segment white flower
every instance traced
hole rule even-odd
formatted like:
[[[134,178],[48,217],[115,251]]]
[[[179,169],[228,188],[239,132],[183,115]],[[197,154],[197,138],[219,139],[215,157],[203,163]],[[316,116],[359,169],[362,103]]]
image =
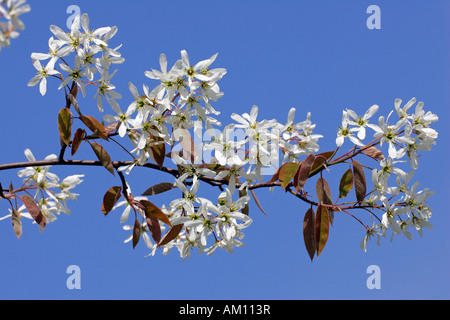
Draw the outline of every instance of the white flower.
[[[375,127],[375,131],[374,138],[380,138],[380,146],[387,142],[389,146],[388,151],[389,156],[394,159],[398,157],[397,152],[395,145],[397,143],[411,144],[414,143],[414,139],[408,136],[400,136],[399,132],[402,127],[408,123],[408,120],[405,118],[400,119],[396,124],[392,125],[388,125],[389,118],[393,111],[391,111],[387,118],[385,123],[383,115],[379,117],[379,126]]]
[[[82,66],[82,62],[81,58],[77,55],[75,58],[75,66],[73,69],[63,63],[60,64],[60,68],[66,72],[68,73],[68,75],[66,79],[62,82],[58,89],[61,89],[72,81],[76,82],[81,89],[84,98],[86,94],[85,86],[82,80],[85,75],[86,75],[86,71],[81,68]]]
[[[43,68],[39,60],[34,60],[33,62],[33,66],[38,70],[38,74],[31,79],[28,83],[28,86],[34,86],[38,84],[40,81],[40,85],[39,88],[40,92],[43,96],[46,94],[47,88],[47,77],[53,75],[59,74],[59,72],[58,71],[54,69],[54,65],[55,61],[54,60],[50,60],[46,66],[44,67]]]
[[[28,184],[32,182],[41,183],[45,179],[49,179],[51,182],[56,183],[59,181],[59,177],[53,173],[47,172],[51,166],[37,166],[35,167],[28,167],[19,171],[18,174],[19,177],[24,178],[24,182]],[[24,153],[28,160],[35,163],[36,160],[32,152],[27,148]],[[53,160],[57,159],[57,156],[53,154],[47,156],[44,160]]]
[[[347,138],[353,143],[356,145],[360,146],[364,146],[364,144],[357,138],[353,136],[353,132],[360,130],[357,128],[350,128],[348,127],[349,123],[349,117],[348,112],[344,110],[343,112],[342,119],[342,123],[341,127],[339,127],[336,140],[336,144],[339,148],[343,145],[345,138]]]
[[[113,111],[116,111],[117,115],[105,115],[104,118],[105,122],[109,122],[112,123],[117,121],[121,122],[118,130],[119,134],[120,137],[124,137],[127,132],[127,131],[133,123],[133,119],[131,119],[131,115],[133,114],[135,110],[135,106],[131,105],[130,105],[125,112],[116,109]]]
[[[378,111],[379,107],[378,105],[373,105],[368,109],[362,117],[357,115],[353,110],[351,110],[347,109],[348,115],[354,120],[350,120],[349,119],[348,124],[357,126],[355,132],[357,132],[357,137],[361,140],[365,139],[366,133],[366,127],[369,127],[375,130],[376,128],[377,127],[371,124],[367,121]]]

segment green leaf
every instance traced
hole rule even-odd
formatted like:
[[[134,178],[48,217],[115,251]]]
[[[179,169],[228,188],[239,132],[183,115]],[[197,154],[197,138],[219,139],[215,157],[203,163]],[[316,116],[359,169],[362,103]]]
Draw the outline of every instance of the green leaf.
[[[351,190],[353,187],[353,173],[351,169],[349,168],[343,175],[341,178],[339,188],[339,197],[341,198],[345,198]]]
[[[105,216],[112,210],[114,206],[120,198],[121,197],[121,193],[122,187],[118,186],[114,186],[109,189],[105,194],[103,198],[102,206],[101,210]]]
[[[183,227],[183,224],[177,224],[179,225],[172,226],[169,230],[164,236],[158,245],[158,247],[163,246],[170,242],[171,241],[176,238],[181,231]]]
[[[173,184],[173,183],[164,182],[155,185],[147,189],[142,195],[145,196],[150,196],[162,193],[170,190],[174,188],[175,188]]]
[[[58,126],[61,140],[65,145],[69,146],[71,138],[71,113],[68,108],[63,108],[59,111],[58,118]]]
[[[45,229],[46,225],[46,222],[45,217],[36,203],[34,199],[27,195],[24,195],[19,197],[22,201],[26,208],[29,213],[39,226]]]
[[[111,159],[109,155],[103,147],[99,144],[94,142],[90,142],[90,144],[101,164],[113,175],[115,175],[114,171],[114,167],[112,163]]]
[[[90,130],[100,138],[105,140],[108,141],[108,136],[105,128],[98,120],[93,117],[89,116],[81,115],[79,118]]]
[[[145,200],[140,200],[139,203],[141,203],[144,208],[145,213],[146,217],[147,217],[160,220],[166,224],[170,226],[171,226],[171,224],[167,216],[155,205],[149,201]]]
[[[314,212],[312,208],[309,208],[305,214],[303,222],[303,236],[306,249],[310,257],[311,261],[312,261],[316,250],[315,237],[315,216]]]
[[[329,234],[329,218],[328,209],[321,205],[319,205],[316,212],[315,223],[315,240],[316,246],[317,256],[319,256],[324,248],[327,242]]]
[[[360,203],[364,200],[366,193],[366,181],[365,174],[363,168],[359,162],[355,160],[353,160],[353,172],[355,191],[357,201]]]
[[[313,163],[315,159],[315,155],[313,154],[309,154],[306,158],[300,165],[296,173],[295,172],[294,182],[294,186],[299,193],[303,188],[311,172],[311,170]]]
[[[279,171],[278,179],[279,179],[282,188],[285,189],[293,178],[300,164],[292,162],[287,163],[283,164]]]

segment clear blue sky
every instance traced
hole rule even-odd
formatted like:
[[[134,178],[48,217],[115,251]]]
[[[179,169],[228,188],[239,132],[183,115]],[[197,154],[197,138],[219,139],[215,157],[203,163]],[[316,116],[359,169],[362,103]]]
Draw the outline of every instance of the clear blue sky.
[[[225,96],[215,104],[223,123],[227,123],[232,113],[249,112],[253,104],[260,106],[260,117],[284,121],[290,108],[297,107],[297,120],[302,120],[309,110],[317,132],[326,136],[321,141],[321,151],[332,151],[343,108],[350,108],[361,113],[374,104],[380,105],[379,116],[392,110],[395,97],[406,101],[413,97],[425,102],[425,108],[439,114],[440,120],[435,126],[440,135],[434,150],[423,155],[416,176],[423,186],[437,191],[428,203],[433,209],[433,231],[425,230],[423,240],[415,232],[412,242],[400,236],[391,243],[384,238],[380,247],[372,240],[366,254],[358,247],[365,232],[356,221],[346,216],[337,215],[326,247],[320,257],[311,263],[304,247],[301,228],[307,205],[277,190],[272,194],[265,190],[256,190],[268,215],[264,216],[252,202],[250,214],[254,221],[244,237],[245,247],[236,249],[234,255],[217,251],[213,256],[195,255],[184,263],[174,250],[168,257],[158,253],[153,257],[144,258],[148,250],[141,245],[134,250],[122,241],[128,236],[119,222],[120,212],[114,212],[105,218],[100,211],[101,199],[106,189],[121,183],[104,169],[74,167],[53,169],[62,176],[84,172],[86,180],[77,189],[79,201],[71,204],[72,216],[62,216],[42,234],[29,223],[24,224],[24,235],[17,241],[9,221],[1,221],[0,228],[0,299],[446,299],[450,298],[449,254],[448,171],[445,167],[448,157],[448,139],[450,62],[449,57],[450,3],[444,0],[422,1],[249,1],[75,1],[29,1],[33,10],[22,17],[27,29],[0,53],[0,163],[26,161],[23,150],[29,147],[38,159],[59,151],[57,112],[64,104],[62,91],[57,91],[56,81],[50,81],[47,95],[43,98],[36,88],[26,86],[35,73],[30,57],[31,52],[46,52],[51,23],[65,29],[68,5],[75,4],[90,16],[91,27],[116,26],[120,29],[113,42],[124,46],[119,50],[126,59],[114,79],[125,104],[132,99],[127,86],[129,80],[139,87],[144,83],[155,85],[144,76],[144,71],[159,67],[159,54],[165,52],[171,65],[178,58],[182,49],[186,49],[194,62],[219,54],[214,66],[227,68],[228,72],[220,84]],[[133,190],[143,190],[167,177],[143,169],[129,179]],[[381,30],[368,30],[366,9],[371,3],[381,7]],[[81,269],[81,290],[68,290],[66,268],[77,264]],[[381,271],[381,290],[368,290],[366,268],[377,264]],[[15,171],[2,171],[0,181],[4,184],[19,180]],[[92,104],[93,115],[97,115],[93,96],[82,99],[84,105]],[[81,149],[79,157],[93,158],[90,151]],[[7,206],[0,201],[0,217],[7,213]],[[171,197],[161,196],[156,202],[168,203]],[[331,189],[337,192],[336,181],[330,178]]]

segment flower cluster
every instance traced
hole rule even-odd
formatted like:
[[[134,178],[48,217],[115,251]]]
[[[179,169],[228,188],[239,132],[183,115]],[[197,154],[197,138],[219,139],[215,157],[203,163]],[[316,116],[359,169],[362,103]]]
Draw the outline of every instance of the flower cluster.
[[[136,167],[156,163],[161,170],[173,173],[176,178],[168,187],[181,189],[182,196],[161,207],[166,225],[183,227],[171,241],[160,244],[161,232],[166,228],[151,220],[139,201],[147,201],[147,197],[133,197],[127,188],[126,200],[115,204],[114,209],[125,206],[120,222],[127,222],[132,209],[142,222],[133,226],[125,225],[124,230],[134,230],[126,242],[142,238],[153,256],[158,246],[167,254],[174,246],[178,249],[182,258],[190,257],[192,247],[200,253],[212,254],[219,247],[233,253],[233,247],[242,247],[243,231],[253,220],[247,216],[250,186],[267,175],[273,176],[283,164],[290,163],[304,174],[310,175],[314,162],[308,162],[319,149],[319,139],[324,136],[314,133],[316,126],[311,120],[310,112],[302,122],[295,122],[296,108],[289,109],[286,122],[258,119],[259,108],[254,105],[248,113],[230,115],[234,122],[220,129],[219,113],[212,104],[223,96],[218,83],[227,72],[225,68],[211,68],[217,57],[217,53],[204,60],[192,64],[187,52],[182,49],[180,58],[169,68],[165,53],[159,56],[160,70],[144,71],[146,77],[157,82],[153,88],[144,83],[141,90],[129,81],[128,88],[133,98],[124,109],[116,100],[122,97],[110,82],[117,70],[110,72],[111,65],[123,63],[124,59],[118,51],[109,47],[108,41],[117,33],[117,26],[89,30],[89,17],[85,14],[75,18],[69,34],[56,26],[49,27],[55,37],[49,38],[49,53],[33,53],[31,57],[38,74],[29,81],[28,86],[39,85],[42,96],[46,93],[47,77],[51,76],[61,80],[60,87],[73,94],[75,86],[86,96],[86,84],[97,86],[96,95],[98,111],[103,112],[103,98],[111,105],[113,113],[104,115],[103,121],[122,138],[127,137],[133,146],[127,152],[135,159],[117,169],[124,183],[123,173],[128,174]],[[374,104],[361,116],[349,108],[343,111],[342,122],[335,141],[339,150],[347,139],[355,146],[332,165],[348,160],[361,153],[366,154],[377,145],[387,147],[386,158],[383,154],[370,157],[378,160],[380,167],[372,169],[373,190],[357,201],[362,207],[382,209],[383,217],[369,229],[361,245],[365,251],[368,239],[375,235],[385,235],[388,229],[411,238],[410,227],[415,228],[422,236],[422,227],[430,228],[431,209],[424,203],[433,194],[427,189],[418,191],[418,183],[408,184],[419,164],[417,152],[430,150],[439,134],[429,126],[438,120],[438,116],[423,110],[423,102],[418,103],[413,114],[408,112],[417,100],[412,99],[403,106],[401,99],[396,99],[394,109],[387,117],[380,116],[377,125],[370,120],[380,108]],[[55,183],[44,167],[39,174],[29,168],[19,173],[36,184]],[[215,202],[201,196],[200,180],[221,189]],[[290,192],[313,204],[296,184],[297,192]],[[178,170],[164,168],[165,159],[170,158]],[[67,56],[73,53],[75,57],[74,67],[67,65]],[[408,162],[412,169],[405,171],[396,164]],[[337,149],[328,160],[322,153],[322,163],[333,158]],[[308,169],[300,170],[306,157]],[[373,131],[370,142],[363,142],[370,136],[368,129]],[[39,189],[41,194],[47,192],[45,186]],[[392,122],[394,111],[399,118]],[[334,205],[321,203],[335,210]],[[54,66],[60,59],[59,70]],[[79,183],[76,177],[70,183]],[[45,66],[40,63],[49,59]]]
[[[116,110],[120,109],[115,99],[120,99],[121,95],[115,91],[115,86],[110,82],[117,70],[111,73],[110,69],[113,64],[120,64],[124,62],[124,59],[118,51],[120,47],[112,48],[109,46],[109,42],[113,36],[117,33],[118,27],[104,27],[93,30],[89,29],[89,18],[87,14],[75,17],[69,33],[63,31],[60,27],[53,25],[49,29],[54,35],[48,41],[49,49],[48,53],[32,53],[31,56],[34,66],[37,70],[37,75],[29,81],[28,86],[34,86],[40,83],[40,94],[45,95],[47,88],[47,77],[53,76],[62,80],[59,89],[67,87],[70,93],[71,89],[68,85],[72,82],[76,84],[82,92],[84,97],[86,94],[86,84],[94,84],[97,88],[96,97],[98,110],[103,113],[103,97]],[[75,54],[74,63],[71,67],[65,58],[74,52]],[[59,66],[61,71],[58,70],[56,64],[60,60]],[[47,60],[45,67],[40,63]],[[100,75],[99,79],[94,79],[96,74]]]
[[[10,45],[10,40],[18,37],[20,31],[25,29],[25,25],[19,18],[19,16],[31,10],[30,6],[26,4],[26,0],[0,0],[0,19],[6,20],[4,21],[0,20],[0,52],[3,47]]]
[[[46,223],[54,222],[61,213],[70,214],[71,212],[67,205],[67,200],[77,200],[78,194],[71,192],[75,187],[82,182],[83,175],[72,175],[65,178],[61,181],[57,175],[49,171],[52,166],[37,166],[35,167],[28,167],[17,172],[18,176],[23,179],[23,185],[17,191],[25,191],[30,194],[45,218]],[[26,206],[22,205],[17,210],[20,216],[33,220],[33,218],[27,210]],[[36,160],[32,152],[26,148],[25,155],[30,162],[35,162]],[[53,160],[58,159],[56,155],[52,154],[47,156],[44,160]],[[10,214],[0,218],[2,220],[11,217],[12,211],[10,209]],[[12,193],[17,193],[13,189]],[[40,225],[41,232],[43,230]],[[34,189],[34,194],[31,193]]]
[[[392,229],[392,237],[403,233],[409,240],[413,237],[408,228],[415,228],[422,237],[422,227],[433,229],[428,220],[431,216],[431,210],[426,204],[426,200],[434,193],[428,189],[418,190],[418,182],[409,185],[416,169],[419,167],[417,151],[430,151],[438,136],[437,131],[430,126],[438,120],[438,116],[429,111],[425,113],[423,101],[418,102],[413,113],[407,112],[416,103],[416,99],[412,98],[402,107],[402,99],[395,99],[394,108],[389,114],[387,118],[380,116],[377,125],[369,123],[369,119],[379,110],[377,104],[368,109],[362,117],[357,115],[353,110],[347,110],[343,112],[342,125],[339,129],[336,141],[338,147],[342,146],[345,138],[349,138],[351,142],[360,147],[367,146],[362,141],[366,136],[366,126],[374,130],[373,141],[367,144],[379,143],[380,147],[387,146],[387,157],[382,156],[379,162],[380,167],[372,169],[371,179],[375,188],[365,202],[371,206],[376,205],[385,212],[380,222],[370,227],[361,244],[362,249],[366,250],[367,242],[373,235],[385,235],[388,229]],[[407,162],[402,159],[407,157],[410,170],[405,171],[400,164]],[[392,122],[391,115],[396,112],[398,119]],[[395,185],[390,184],[391,180],[395,180]],[[352,135],[357,132],[357,136]]]

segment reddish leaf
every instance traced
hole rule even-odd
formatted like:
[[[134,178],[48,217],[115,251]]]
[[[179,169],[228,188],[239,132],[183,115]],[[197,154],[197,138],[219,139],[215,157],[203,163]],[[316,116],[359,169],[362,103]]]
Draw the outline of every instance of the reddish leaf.
[[[72,90],[76,89],[75,90],[75,92],[70,94],[69,93],[69,98],[70,102],[74,107],[74,108],[78,114],[79,115],[81,116],[82,115],[80,111],[79,106],[76,100],[76,96],[78,91],[77,88],[77,86],[74,86]]]
[[[61,141],[65,143],[64,144],[68,146],[70,144],[71,136],[71,113],[68,108],[63,108],[59,111],[58,118],[58,125]]]
[[[108,141],[108,138],[105,127],[96,119],[94,117],[82,115],[81,114],[80,119],[94,134],[97,134],[100,138]]]
[[[112,187],[106,192],[104,196],[101,210],[105,216],[111,211],[121,196],[121,193],[122,187],[118,186],[113,186],[115,187]]]
[[[12,211],[12,223],[14,232],[18,239],[20,239],[20,237],[22,234],[22,226],[20,214],[18,211],[13,208]]]
[[[279,167],[276,172],[268,182],[269,183],[273,183],[279,180],[279,172],[281,168],[282,167]]]
[[[162,168],[165,158],[165,153],[166,153],[164,140],[161,138],[151,135],[152,139],[158,143],[152,145],[151,147],[151,151],[156,164],[161,168]]]
[[[149,201],[145,200],[141,200],[138,202],[143,205],[146,217],[157,219],[161,220],[161,221],[170,226],[171,226],[171,224],[168,218],[159,208]]]
[[[174,188],[175,188],[173,184],[173,183],[164,182],[155,185],[147,189],[142,195],[147,196],[149,196],[159,194],[170,190]]]
[[[351,169],[348,169],[343,175],[341,178],[339,188],[339,197],[342,198],[346,197],[350,191],[353,187],[353,173]]]
[[[335,153],[335,151],[330,151],[326,152],[320,153],[316,155],[311,169],[311,172],[313,175],[319,171],[326,161],[330,161],[334,155]]]
[[[366,193],[366,181],[365,174],[363,168],[359,162],[355,160],[353,160],[353,173],[355,190],[356,198],[359,203],[363,201],[365,197]]]
[[[24,196],[20,196],[20,198],[25,206],[28,212],[39,225],[41,227],[45,229],[46,225],[45,217],[42,213],[40,209],[35,202],[31,197],[27,195],[22,195]]]
[[[299,163],[290,162],[286,163],[280,168],[278,177],[282,188],[285,189],[293,178],[296,172],[299,167]]]
[[[147,224],[151,235],[152,235],[152,237],[156,243],[159,243],[161,239],[161,228],[158,220],[154,218],[150,217],[146,217]]]
[[[384,154],[377,148],[373,146],[364,150],[363,153],[364,153],[370,157],[376,160],[384,160],[385,158]]]
[[[180,143],[184,152],[183,153],[183,158],[187,160],[189,160],[193,163],[195,162],[194,161],[197,156],[198,152],[194,142],[188,130],[187,130],[183,128],[179,128],[174,131],[174,137],[176,141],[180,141]]]
[[[262,212],[264,214],[267,216],[268,215],[263,209],[260,202],[255,193],[254,190],[250,189],[252,190],[250,190],[254,200],[258,207]]]
[[[72,156],[76,153],[81,143],[85,136],[86,131],[80,128],[75,132],[74,137],[72,142],[71,155]]]
[[[115,175],[114,172],[114,167],[112,163],[111,159],[109,155],[103,147],[99,144],[94,142],[90,142],[90,144],[101,164],[113,175]]]
[[[134,249],[138,243],[140,239],[141,229],[141,225],[137,218],[136,217],[133,229],[133,234],[132,238],[133,248]]]
[[[313,154],[309,154],[299,167],[295,175],[294,182],[295,180],[294,186],[299,193],[303,188],[311,172],[311,170],[315,157]]]
[[[119,122],[114,122],[104,127],[105,129],[105,131],[108,136],[112,134],[118,130],[121,124],[121,122],[117,121]]]
[[[309,208],[305,214],[303,222],[303,236],[306,249],[310,257],[311,261],[312,261],[316,250],[315,237],[315,216],[314,212],[312,208]]]
[[[315,221],[315,240],[316,246],[317,256],[319,256],[324,248],[328,239],[329,231],[329,216],[327,208],[321,205],[319,205],[316,212]]]
[[[316,191],[319,202],[326,204],[332,204],[332,200],[330,188],[327,182],[324,178],[321,177],[317,179],[316,185]]]
[[[164,236],[158,245],[158,247],[163,246],[170,242],[171,241],[176,238],[181,231],[183,227],[183,224],[177,224],[179,225],[172,226],[169,230]]]

